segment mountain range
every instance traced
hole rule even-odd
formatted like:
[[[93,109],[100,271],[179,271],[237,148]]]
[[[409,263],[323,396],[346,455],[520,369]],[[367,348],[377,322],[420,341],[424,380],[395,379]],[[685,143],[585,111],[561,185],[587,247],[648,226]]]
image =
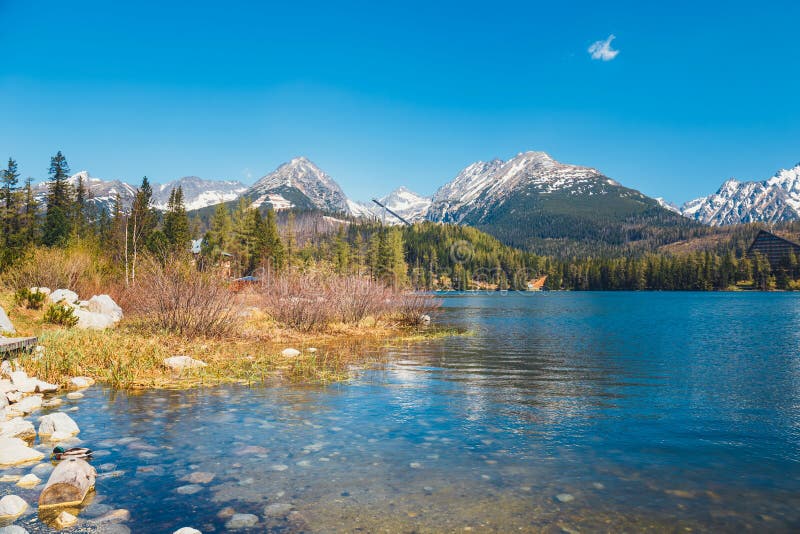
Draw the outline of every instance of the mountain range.
[[[193,210],[220,203],[237,199],[241,194],[247,190],[247,186],[237,181],[207,180],[193,176],[189,176],[171,181],[165,184],[152,184],[153,194],[152,202],[155,209],[166,210],[169,197],[172,190],[180,186],[184,194],[184,202],[187,210]],[[66,181],[75,188],[81,178],[87,193],[87,202],[94,205],[100,210],[105,210],[111,214],[118,194],[122,205],[125,209],[132,204],[137,188],[118,179],[106,180],[92,176],[88,171],[82,171],[73,175]],[[42,182],[34,185],[34,195],[39,202],[44,202],[47,194],[47,182]]]
[[[693,224],[722,225],[760,221],[772,223],[800,219],[800,164],[763,181],[754,182],[726,181],[715,194],[690,201],[679,207],[660,198],[651,198],[606,176],[597,169],[558,162],[545,152],[522,152],[506,161],[496,159],[471,163],[428,198],[401,187],[376,201],[404,219],[413,222],[426,220],[475,226],[510,244],[538,250],[549,247],[564,247],[566,243],[599,242],[612,246],[623,246],[643,240],[666,241],[666,234],[678,235],[674,229],[689,227]],[[161,185],[153,184],[153,206],[161,210],[166,209],[170,191],[179,186],[183,189],[187,210],[199,210],[222,202],[233,203],[243,197],[256,208],[281,210],[289,209],[314,210],[396,224],[402,222],[374,202],[360,202],[348,198],[335,180],[305,157],[297,157],[283,164],[248,187],[237,181],[209,180],[190,175]],[[124,206],[129,206],[137,190],[121,180],[103,180],[82,171],[69,178],[73,185],[82,177],[92,202],[109,210],[118,194]],[[43,199],[47,184],[36,185],[36,194]]]

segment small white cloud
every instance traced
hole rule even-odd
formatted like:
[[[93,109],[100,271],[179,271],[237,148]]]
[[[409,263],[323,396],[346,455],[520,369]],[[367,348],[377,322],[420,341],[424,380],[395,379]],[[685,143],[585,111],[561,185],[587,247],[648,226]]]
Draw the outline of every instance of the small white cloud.
[[[611,47],[612,40],[615,39],[615,35],[611,34],[607,39],[594,42],[588,49],[588,50],[593,60],[612,61],[618,54],[620,50],[613,50]]]

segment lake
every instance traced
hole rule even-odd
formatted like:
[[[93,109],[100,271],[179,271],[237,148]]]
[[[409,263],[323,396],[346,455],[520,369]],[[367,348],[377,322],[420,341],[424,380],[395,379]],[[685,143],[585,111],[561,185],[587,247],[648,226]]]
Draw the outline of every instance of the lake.
[[[185,525],[207,532],[224,532],[232,512],[257,515],[258,523],[247,531],[479,532],[696,531],[797,531],[800,527],[800,295],[782,293],[552,293],[443,295],[444,309],[435,321],[469,328],[473,335],[434,340],[386,351],[387,364],[356,372],[352,381],[327,387],[262,387],[226,386],[190,391],[147,391],[133,394],[92,387],[83,399],[67,401],[85,444],[99,451],[93,462],[100,472],[96,497],[80,517],[96,516],[116,507],[131,511],[126,525],[133,532],[168,532]],[[17,492],[31,502],[37,494],[2,483],[1,493]],[[31,514],[17,522],[33,532],[44,531]]]

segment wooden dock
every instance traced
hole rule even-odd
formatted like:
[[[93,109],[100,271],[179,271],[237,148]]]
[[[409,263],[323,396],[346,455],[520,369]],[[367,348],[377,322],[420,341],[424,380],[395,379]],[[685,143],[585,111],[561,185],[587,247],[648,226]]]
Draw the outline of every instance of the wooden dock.
[[[0,354],[23,350],[33,349],[38,342],[38,337],[22,337],[12,338],[0,337]]]

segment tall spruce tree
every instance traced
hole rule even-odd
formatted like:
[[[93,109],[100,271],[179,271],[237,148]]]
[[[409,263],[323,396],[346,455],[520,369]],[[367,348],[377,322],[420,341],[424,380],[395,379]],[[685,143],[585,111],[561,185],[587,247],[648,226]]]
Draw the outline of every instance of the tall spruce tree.
[[[20,193],[18,185],[19,174],[16,161],[9,157],[7,168],[0,172],[0,266],[11,263],[18,253],[21,245],[20,232],[21,221],[20,208]]]
[[[47,208],[43,230],[43,243],[48,246],[54,246],[64,244],[70,234],[72,225],[71,223],[70,210],[73,201],[72,194],[72,188],[68,181],[70,171],[67,161],[60,150],[51,160],[49,172],[50,178],[47,197]]]
[[[38,204],[33,191],[32,180],[30,177],[26,179],[22,194],[23,204],[21,214],[21,245],[31,245],[39,241],[39,226],[37,217],[38,213]]]
[[[172,191],[168,203],[167,212],[164,219],[164,227],[163,231],[168,242],[174,251],[185,251],[189,248],[191,237],[189,227],[189,221],[184,204],[182,187],[180,186]]]

